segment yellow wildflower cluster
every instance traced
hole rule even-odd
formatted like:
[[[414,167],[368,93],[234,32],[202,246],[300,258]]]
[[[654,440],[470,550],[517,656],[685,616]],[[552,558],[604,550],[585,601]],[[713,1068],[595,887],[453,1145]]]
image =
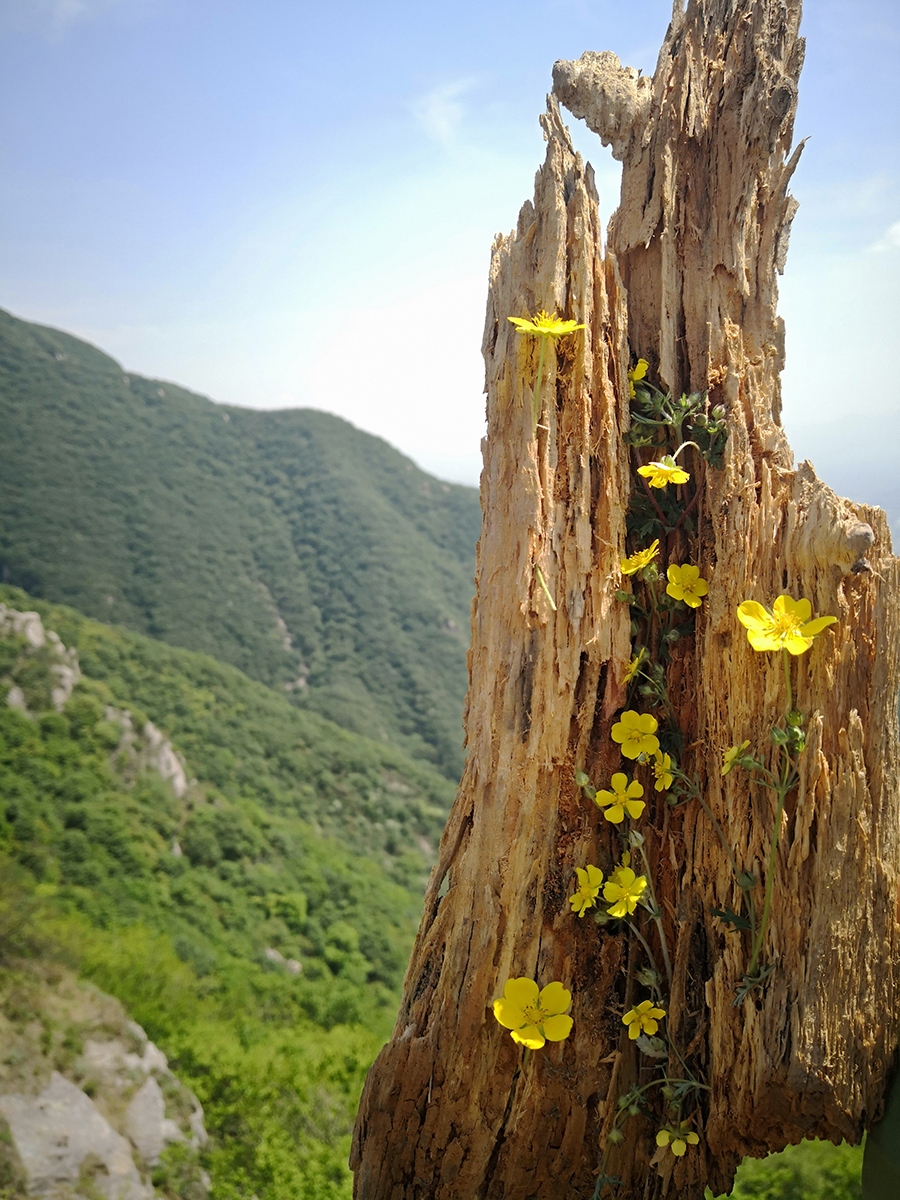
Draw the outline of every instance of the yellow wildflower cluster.
[[[585,329],[586,325],[577,323],[576,321],[559,318],[555,312],[548,314],[545,310],[541,310],[532,318],[507,317],[509,321],[514,324],[518,332],[533,336],[559,338],[567,335],[579,329]]]
[[[595,802],[601,809],[606,820],[615,824],[621,823],[626,813],[630,818],[637,819],[642,815],[646,803],[638,798],[644,794],[643,786],[637,781],[629,782],[625,773],[617,772],[611,776],[611,790],[598,790],[595,796]]]
[[[541,1049],[547,1041],[562,1041],[570,1034],[574,1020],[565,1014],[571,1003],[571,994],[561,982],[555,981],[539,990],[537,983],[526,977],[507,979],[503,997],[493,1002],[494,1015],[499,1024],[510,1031],[513,1040],[529,1049]]]
[[[690,473],[677,465],[672,455],[666,455],[660,460],[653,461],[638,468],[638,474],[647,478],[650,487],[659,489],[664,488],[670,483],[678,485],[685,483],[690,479]]]
[[[638,552],[626,558],[620,560],[620,569],[624,575],[634,574],[650,564],[658,552],[659,540],[655,539],[649,548]]]
[[[629,1039],[636,1040],[642,1033],[652,1036],[658,1031],[658,1023],[666,1014],[665,1010],[654,1006],[651,1000],[645,1000],[624,1014],[622,1021],[628,1027]]]
[[[803,654],[811,647],[813,639],[828,626],[837,621],[835,616],[827,616],[811,619],[812,613],[810,601],[804,598],[796,601],[786,595],[781,595],[776,598],[771,612],[755,601],[745,601],[738,606],[737,613],[738,619],[747,630],[748,640],[753,649],[762,652],[784,649],[793,655]]]
[[[626,855],[621,864],[614,868],[603,890],[604,899],[610,904],[608,911],[611,916],[618,918],[633,914],[647,886],[646,876],[638,876],[628,864]]]
[[[603,872],[595,866],[589,864],[584,868],[576,868],[576,874],[578,885],[575,893],[568,898],[573,910],[579,917],[583,917],[587,909],[594,906],[603,880]]]
[[[620,721],[613,725],[611,732],[612,739],[620,745],[623,756],[630,759],[637,759],[641,754],[654,755],[659,749],[659,741],[655,735],[659,722],[650,714],[640,714],[634,710],[626,710],[622,715]]]
[[[675,1157],[682,1157],[685,1153],[688,1145],[695,1145],[699,1143],[699,1137],[697,1133],[680,1125],[676,1127],[665,1127],[656,1135],[656,1145],[661,1148],[668,1148]]]

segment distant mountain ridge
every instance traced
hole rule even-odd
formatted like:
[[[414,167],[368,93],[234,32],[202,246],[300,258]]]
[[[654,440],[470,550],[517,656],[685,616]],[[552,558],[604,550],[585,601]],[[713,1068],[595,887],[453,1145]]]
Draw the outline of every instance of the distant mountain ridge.
[[[179,387],[127,373],[111,357],[72,336],[0,312],[0,578],[39,597],[218,658],[349,729],[395,743],[453,778],[461,769],[462,708],[467,680],[465,661],[480,509],[476,490],[435,480],[382,441],[329,414],[311,410],[261,412],[220,405]]]

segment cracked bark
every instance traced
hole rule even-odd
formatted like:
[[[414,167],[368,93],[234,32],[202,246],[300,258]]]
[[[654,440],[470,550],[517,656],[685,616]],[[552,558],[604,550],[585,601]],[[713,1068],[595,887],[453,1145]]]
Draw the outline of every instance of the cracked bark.
[[[709,910],[739,905],[733,874],[709,821],[699,809],[670,810],[654,791],[642,820],[676,965],[667,1029],[712,1085],[694,1122],[702,1141],[662,1175],[648,1165],[660,1120],[634,1119],[609,1165],[624,1181],[617,1200],[700,1199],[708,1182],[715,1195],[728,1187],[741,1156],[770,1152],[807,1136],[857,1140],[878,1111],[892,1058],[898,991],[897,883],[900,854],[897,719],[900,574],[883,512],[837,498],[804,462],[796,469],[779,421],[784,336],[775,301],[795,204],[786,189],[802,148],[791,149],[802,44],[798,0],[698,0],[674,15],[651,80],[600,53],[554,67],[554,95],[598,133],[623,164],[622,202],[610,221],[605,256],[592,174],[573,150],[553,97],[543,118],[548,154],[513,234],[493,246],[484,342],[488,418],[466,720],[468,761],[428,890],[395,1032],[369,1074],[354,1135],[355,1194],[361,1199],[591,1197],[603,1134],[640,1064],[620,1017],[638,995],[633,973],[642,960],[633,942],[570,914],[574,868],[592,861],[607,870],[619,847],[573,784],[576,767],[605,782],[620,765],[608,732],[624,696],[623,676],[630,652],[628,609],[615,601],[632,472],[622,433],[628,425],[628,364],[639,354],[671,388],[706,391],[727,409],[730,437],[722,469],[707,472],[697,534],[677,547],[711,581],[693,639],[670,667],[669,687],[689,739],[686,769],[695,771],[742,864],[764,878],[774,805],[740,770],[720,777],[721,748],[750,737],[762,746],[784,703],[780,656],[754,654],[733,615],[740,600],[802,595],[840,620],[794,667],[795,703],[810,715],[801,781],[785,809],[767,954],[779,963],[761,995],[731,1006],[748,950]],[[519,1054],[489,1010],[508,976],[562,980],[573,993],[574,1033],[537,1053],[512,1087]],[[588,326],[546,356],[538,442],[530,434],[537,346],[506,319],[551,308]],[[536,579],[538,566],[559,608],[554,613]]]

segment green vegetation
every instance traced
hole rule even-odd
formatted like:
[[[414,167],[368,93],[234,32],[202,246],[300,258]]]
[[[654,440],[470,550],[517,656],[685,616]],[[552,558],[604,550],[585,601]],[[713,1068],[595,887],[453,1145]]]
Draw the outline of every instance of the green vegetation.
[[[429,861],[453,790],[438,772],[384,745],[354,736],[210,658],[99,624],[6,587],[0,597],[10,608],[39,610],[47,627],[78,648],[85,675],[59,714],[49,707],[55,648],[33,649],[24,637],[0,639],[0,692],[19,687],[29,712],[0,703],[0,853],[10,865],[0,873],[0,928],[8,954],[37,958],[63,954],[82,974],[119,999],[169,1055],[173,1068],[203,1102],[212,1141],[205,1159],[220,1198],[342,1197],[349,1195],[349,1133],[364,1075],[392,1023]],[[141,732],[148,717],[172,737],[194,779],[181,798],[146,765],[151,743]],[[177,1190],[178,1156],[159,1167],[160,1185]]]
[[[46,600],[66,603],[91,616],[211,655],[276,688],[288,688],[293,701],[350,729],[400,746],[455,779],[461,770],[461,712],[467,680],[465,658],[480,512],[476,490],[438,482],[383,442],[326,413],[307,410],[261,412],[216,405],[175,385],[124,374],[117,362],[70,335],[21,321],[0,310],[0,410],[4,434],[0,451],[0,577]]]
[[[820,1141],[807,1141],[786,1148],[782,1153],[770,1155],[762,1159],[745,1159],[739,1170],[731,1200],[861,1200],[860,1176],[862,1160],[862,1146],[835,1145]]]

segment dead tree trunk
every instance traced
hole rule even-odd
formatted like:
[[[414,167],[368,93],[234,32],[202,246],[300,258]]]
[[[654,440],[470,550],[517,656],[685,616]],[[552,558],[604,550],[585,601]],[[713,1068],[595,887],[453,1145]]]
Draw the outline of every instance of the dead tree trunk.
[[[609,730],[623,704],[631,635],[628,605],[617,601],[633,462],[621,438],[629,423],[628,364],[641,354],[669,389],[703,391],[727,410],[729,438],[721,470],[708,470],[695,533],[677,544],[711,583],[693,636],[679,645],[668,667],[668,688],[689,741],[684,759],[745,868],[764,883],[775,812],[769,793],[737,771],[721,777],[722,749],[770,729],[784,704],[781,658],[754,653],[734,615],[739,602],[789,593],[840,619],[801,661],[794,701],[808,714],[808,743],[782,819],[767,955],[777,968],[742,1004],[731,1003],[746,963],[746,940],[711,914],[713,908],[738,910],[741,893],[714,827],[697,803],[672,809],[654,791],[641,822],[674,955],[667,1032],[707,1080],[694,1124],[701,1141],[682,1157],[651,1167],[660,1120],[638,1115],[608,1160],[623,1200],[672,1196],[693,1200],[727,1189],[742,1155],[767,1153],[808,1136],[856,1141],[879,1108],[893,1054],[898,993],[900,802],[897,720],[900,574],[883,512],[838,499],[805,463],[796,469],[779,421],[783,333],[775,302],[794,205],[786,190],[801,148],[788,161],[802,52],[799,0],[691,0],[685,15],[677,3],[653,79],[642,78],[605,53],[554,68],[555,95],[595,130],[623,164],[622,202],[610,223],[605,257],[591,171],[574,152],[553,99],[543,119],[548,153],[514,234],[494,242],[485,335],[488,417],[467,713],[467,765],[429,886],[396,1030],[370,1072],[359,1112],[351,1161],[360,1200],[589,1197],[618,1098],[640,1076],[641,1060],[620,1019],[638,997],[639,946],[618,928],[575,919],[568,903],[576,867],[616,860],[614,834],[575,784],[576,769],[606,780],[621,762]],[[520,1052],[490,1010],[508,978],[562,981],[573,994],[574,1029],[565,1041],[544,1046],[516,1076]],[[587,326],[559,344],[544,373],[541,428],[531,436],[536,342],[517,335],[507,318],[552,309]]]

